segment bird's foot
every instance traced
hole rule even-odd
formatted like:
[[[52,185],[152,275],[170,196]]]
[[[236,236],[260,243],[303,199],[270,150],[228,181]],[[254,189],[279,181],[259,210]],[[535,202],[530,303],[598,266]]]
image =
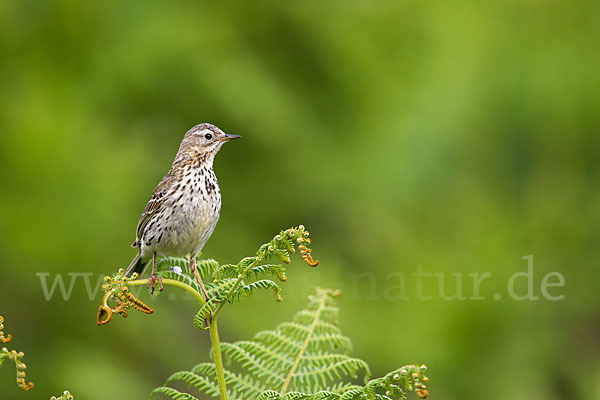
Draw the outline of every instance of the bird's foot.
[[[148,279],[147,288],[150,289],[150,293],[153,294],[155,289],[156,281],[158,281],[160,285],[159,291],[163,291],[163,285],[162,278],[157,275],[158,274],[152,273]]]

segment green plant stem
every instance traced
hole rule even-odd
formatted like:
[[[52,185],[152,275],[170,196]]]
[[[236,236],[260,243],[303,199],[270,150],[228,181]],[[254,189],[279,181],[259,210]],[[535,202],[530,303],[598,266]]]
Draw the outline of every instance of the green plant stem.
[[[229,301],[232,295],[240,285],[246,272],[258,264],[261,259],[259,257],[245,269],[244,272],[239,275],[228,295],[225,299],[221,301],[219,305],[214,312],[212,316],[212,320],[209,326],[211,334],[211,339],[212,343],[218,382],[219,386],[221,400],[227,400],[227,394],[224,373],[224,368],[216,321],[218,316],[224,307]]]
[[[224,367],[218,332],[216,313],[212,318],[209,327],[213,350],[221,400],[227,400],[227,392],[224,371]],[[181,288],[192,294],[202,306],[206,301],[203,295],[197,291],[191,286],[183,282],[167,278],[162,279],[163,284]],[[147,284],[147,279],[137,279],[139,280],[128,281],[126,285],[135,286]],[[239,279],[237,285],[242,279]],[[222,308],[223,302],[220,308]]]
[[[167,278],[163,278],[162,281],[164,285],[168,285],[177,287],[181,288],[185,290],[194,296],[198,302],[203,306],[206,301],[204,296],[197,291],[191,286],[183,282],[176,280]],[[146,279],[139,279],[137,280],[127,281],[127,286],[136,286],[143,285],[147,284],[148,280]]]
[[[216,370],[219,387],[220,395],[221,400],[227,400],[227,392],[224,372],[224,368],[217,326],[217,322],[216,318],[213,318],[209,326],[210,331]]]

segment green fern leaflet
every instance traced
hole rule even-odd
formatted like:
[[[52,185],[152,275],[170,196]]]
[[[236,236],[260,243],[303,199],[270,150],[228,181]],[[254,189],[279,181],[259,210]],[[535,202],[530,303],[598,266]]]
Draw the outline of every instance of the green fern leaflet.
[[[221,344],[222,351],[232,362],[234,369],[225,371],[229,400],[286,400],[299,399],[310,400],[405,399],[408,392],[415,390],[419,397],[425,398],[428,394],[425,384],[428,379],[425,375],[426,366],[408,365],[393,371],[380,378],[369,380],[370,370],[366,362],[348,355],[352,345],[350,340],[342,334],[337,324],[338,310],[334,302],[339,292],[325,289],[317,289],[316,293],[309,297],[308,307],[296,314],[293,321],[280,324],[275,330],[258,332],[252,340]],[[171,375],[164,386],[153,390],[152,395],[161,394],[175,400],[197,400],[202,394],[215,398],[220,397],[216,374],[215,364],[206,362],[197,365],[189,371],[180,371]],[[175,387],[186,387],[194,394],[181,391]],[[359,385],[355,382],[362,376],[366,384]]]

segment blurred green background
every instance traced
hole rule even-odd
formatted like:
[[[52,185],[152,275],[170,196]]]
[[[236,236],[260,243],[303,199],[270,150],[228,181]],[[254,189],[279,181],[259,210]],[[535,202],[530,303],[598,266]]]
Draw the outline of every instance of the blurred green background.
[[[152,317],[136,313],[100,328],[94,323],[101,293],[90,301],[82,277],[76,279],[69,302],[57,294],[47,302],[37,273],[62,274],[69,284],[68,272],[92,273],[91,282],[130,263],[137,220],[153,189],[169,167],[186,130],[205,120],[245,138],[225,146],[214,163],[223,195],[221,219],[203,254],[226,263],[249,255],[281,229],[303,223],[310,231],[319,267],[312,270],[296,259],[290,268],[282,303],[273,303],[271,293],[229,309],[221,319],[222,340],[241,340],[286,320],[303,305],[313,286],[342,288],[340,327],[354,341],[354,354],[369,361],[375,376],[412,362],[429,364],[431,399],[600,399],[600,311],[598,246],[600,207],[600,4],[596,1],[305,1],[301,2],[111,1],[9,1],[0,1],[0,174],[1,238],[0,312],[13,339],[9,347],[23,350],[34,392],[24,394],[15,388],[13,367],[6,363],[0,370],[1,399],[44,399],[68,389],[79,399],[144,398],[173,372],[208,359],[209,336],[192,328],[196,304],[173,290],[155,299],[142,295],[156,311]],[[437,278],[425,278],[423,290],[432,300],[417,300],[414,274],[420,265],[425,272],[444,273],[446,294],[456,293],[453,273],[461,273],[464,295],[473,296],[470,272],[492,273],[479,290],[485,300],[442,300]],[[528,268],[523,256],[534,254],[534,291],[538,301],[515,301],[506,296],[509,277]],[[541,298],[540,285],[545,274],[554,271],[562,273],[566,285],[549,291],[566,297],[557,302]],[[400,298],[399,273],[405,277],[408,300]],[[516,292],[525,293],[527,284],[520,278]]]

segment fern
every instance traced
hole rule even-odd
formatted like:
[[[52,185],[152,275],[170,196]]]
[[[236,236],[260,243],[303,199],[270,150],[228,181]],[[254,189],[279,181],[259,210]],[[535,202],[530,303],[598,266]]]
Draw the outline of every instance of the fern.
[[[261,246],[254,256],[242,258],[237,264],[221,265],[214,260],[197,260],[197,279],[189,267],[189,260],[184,258],[162,258],[157,262],[158,273],[164,285],[182,288],[194,296],[201,305],[193,320],[197,328],[210,330],[214,363],[202,363],[187,371],[181,371],[171,375],[164,386],[153,390],[152,395],[160,394],[175,400],[197,400],[196,396],[203,394],[214,398],[237,400],[266,399],[289,400],[295,399],[322,400],[390,399],[405,398],[408,392],[415,390],[420,397],[427,397],[425,367],[410,365],[391,372],[383,377],[371,380],[369,366],[365,361],[348,356],[352,346],[351,341],[343,335],[337,325],[338,311],[334,299],[340,293],[320,288],[309,300],[308,306],[296,314],[292,321],[280,324],[275,330],[258,332],[252,340],[233,343],[220,343],[217,320],[224,307],[250,297],[258,290],[271,290],[276,301],[281,301],[281,288],[278,282],[285,282],[287,278],[285,266],[297,247],[306,263],[312,267],[318,264],[311,255],[309,232],[300,226],[282,231],[267,243]],[[117,274],[105,277],[104,294],[97,318],[98,325],[108,324],[116,313],[126,317],[130,308],[149,314],[155,312],[128,290],[130,286],[146,285],[147,279],[127,278],[121,269]],[[205,300],[198,279],[203,281],[210,299]],[[224,369],[223,354],[233,365],[233,369]],[[194,394],[178,389],[184,383]],[[108,302],[117,302],[112,308]]]
[[[298,228],[292,228],[282,231],[267,243],[262,245],[254,256],[244,258],[236,264],[219,265],[215,260],[198,260],[196,264],[198,273],[204,281],[210,298],[207,303],[202,297],[198,299],[203,305],[194,318],[194,325],[201,329],[209,329],[208,321],[218,314],[226,304],[230,304],[252,296],[258,290],[264,289],[273,291],[275,301],[282,301],[281,288],[275,280],[282,282],[287,280],[285,264],[290,263],[290,255],[294,253],[297,246],[305,262],[312,267],[319,265],[311,256],[309,233],[301,224]],[[104,325],[110,322],[114,314],[128,315],[128,309],[132,307],[149,314],[154,311],[126,290],[130,286],[146,284],[146,280],[138,279],[136,274],[130,279],[125,277],[123,269],[115,274],[105,278],[106,284],[102,287],[105,292],[97,317],[97,325]],[[182,287],[198,297],[201,289],[190,268],[188,259],[180,257],[166,257],[157,260],[158,274],[165,284]],[[109,300],[116,301],[117,305],[113,307],[108,306]]]
[[[14,350],[9,350],[5,347],[0,348],[0,365],[1,367],[6,359],[14,362],[16,370],[16,381],[18,388],[24,391],[30,391],[34,386],[33,382],[26,382],[26,364],[22,360],[25,353]],[[4,318],[0,314],[0,344],[7,344],[11,341],[12,337],[10,334],[4,335]]]
[[[307,307],[296,314],[292,321],[280,324],[274,330],[258,332],[252,340],[232,343],[221,343],[221,350],[232,363],[234,368],[224,371],[228,392],[228,398],[232,400],[290,400],[294,399],[317,400],[391,399],[405,398],[408,392],[415,390],[419,397],[427,397],[425,367],[410,365],[395,370],[380,378],[369,380],[370,370],[366,362],[348,355],[352,342],[342,334],[338,326],[338,309],[334,303],[339,292],[326,289],[317,289],[316,293],[310,297]],[[190,370],[177,372],[170,376],[165,385],[154,390],[151,395],[161,394],[172,399],[182,399],[197,400],[202,393],[214,398],[220,397],[215,363],[200,363]],[[177,382],[186,384],[192,393],[183,392],[173,387]],[[362,386],[355,383],[360,376],[364,379]]]
[[[295,253],[295,244],[300,249],[304,259],[310,266],[316,266],[319,261],[314,261],[310,255],[311,250],[305,245],[310,244],[309,233],[302,226],[283,231],[277,235],[269,242],[261,246],[255,256],[243,258],[239,263],[220,265],[216,260],[201,260],[197,262],[198,273],[206,283],[206,288],[211,299],[204,304],[194,318],[194,325],[201,329],[209,329],[207,321],[222,308],[222,304],[238,302],[242,299],[251,297],[255,291],[263,289],[271,290],[276,301],[281,301],[281,287],[271,277],[283,282],[287,281],[286,270],[283,264],[271,263],[275,260],[290,263],[290,254]],[[158,263],[158,268],[165,270],[158,273],[163,278],[178,280],[192,287],[195,291],[199,292],[200,288],[195,279],[191,278],[192,274],[187,259],[181,258],[163,258]],[[174,267],[178,267],[181,272],[175,272]]]
[[[59,397],[53,396],[49,399],[52,400],[74,400],[74,396],[69,393],[71,392],[67,391],[64,391],[62,395]]]

